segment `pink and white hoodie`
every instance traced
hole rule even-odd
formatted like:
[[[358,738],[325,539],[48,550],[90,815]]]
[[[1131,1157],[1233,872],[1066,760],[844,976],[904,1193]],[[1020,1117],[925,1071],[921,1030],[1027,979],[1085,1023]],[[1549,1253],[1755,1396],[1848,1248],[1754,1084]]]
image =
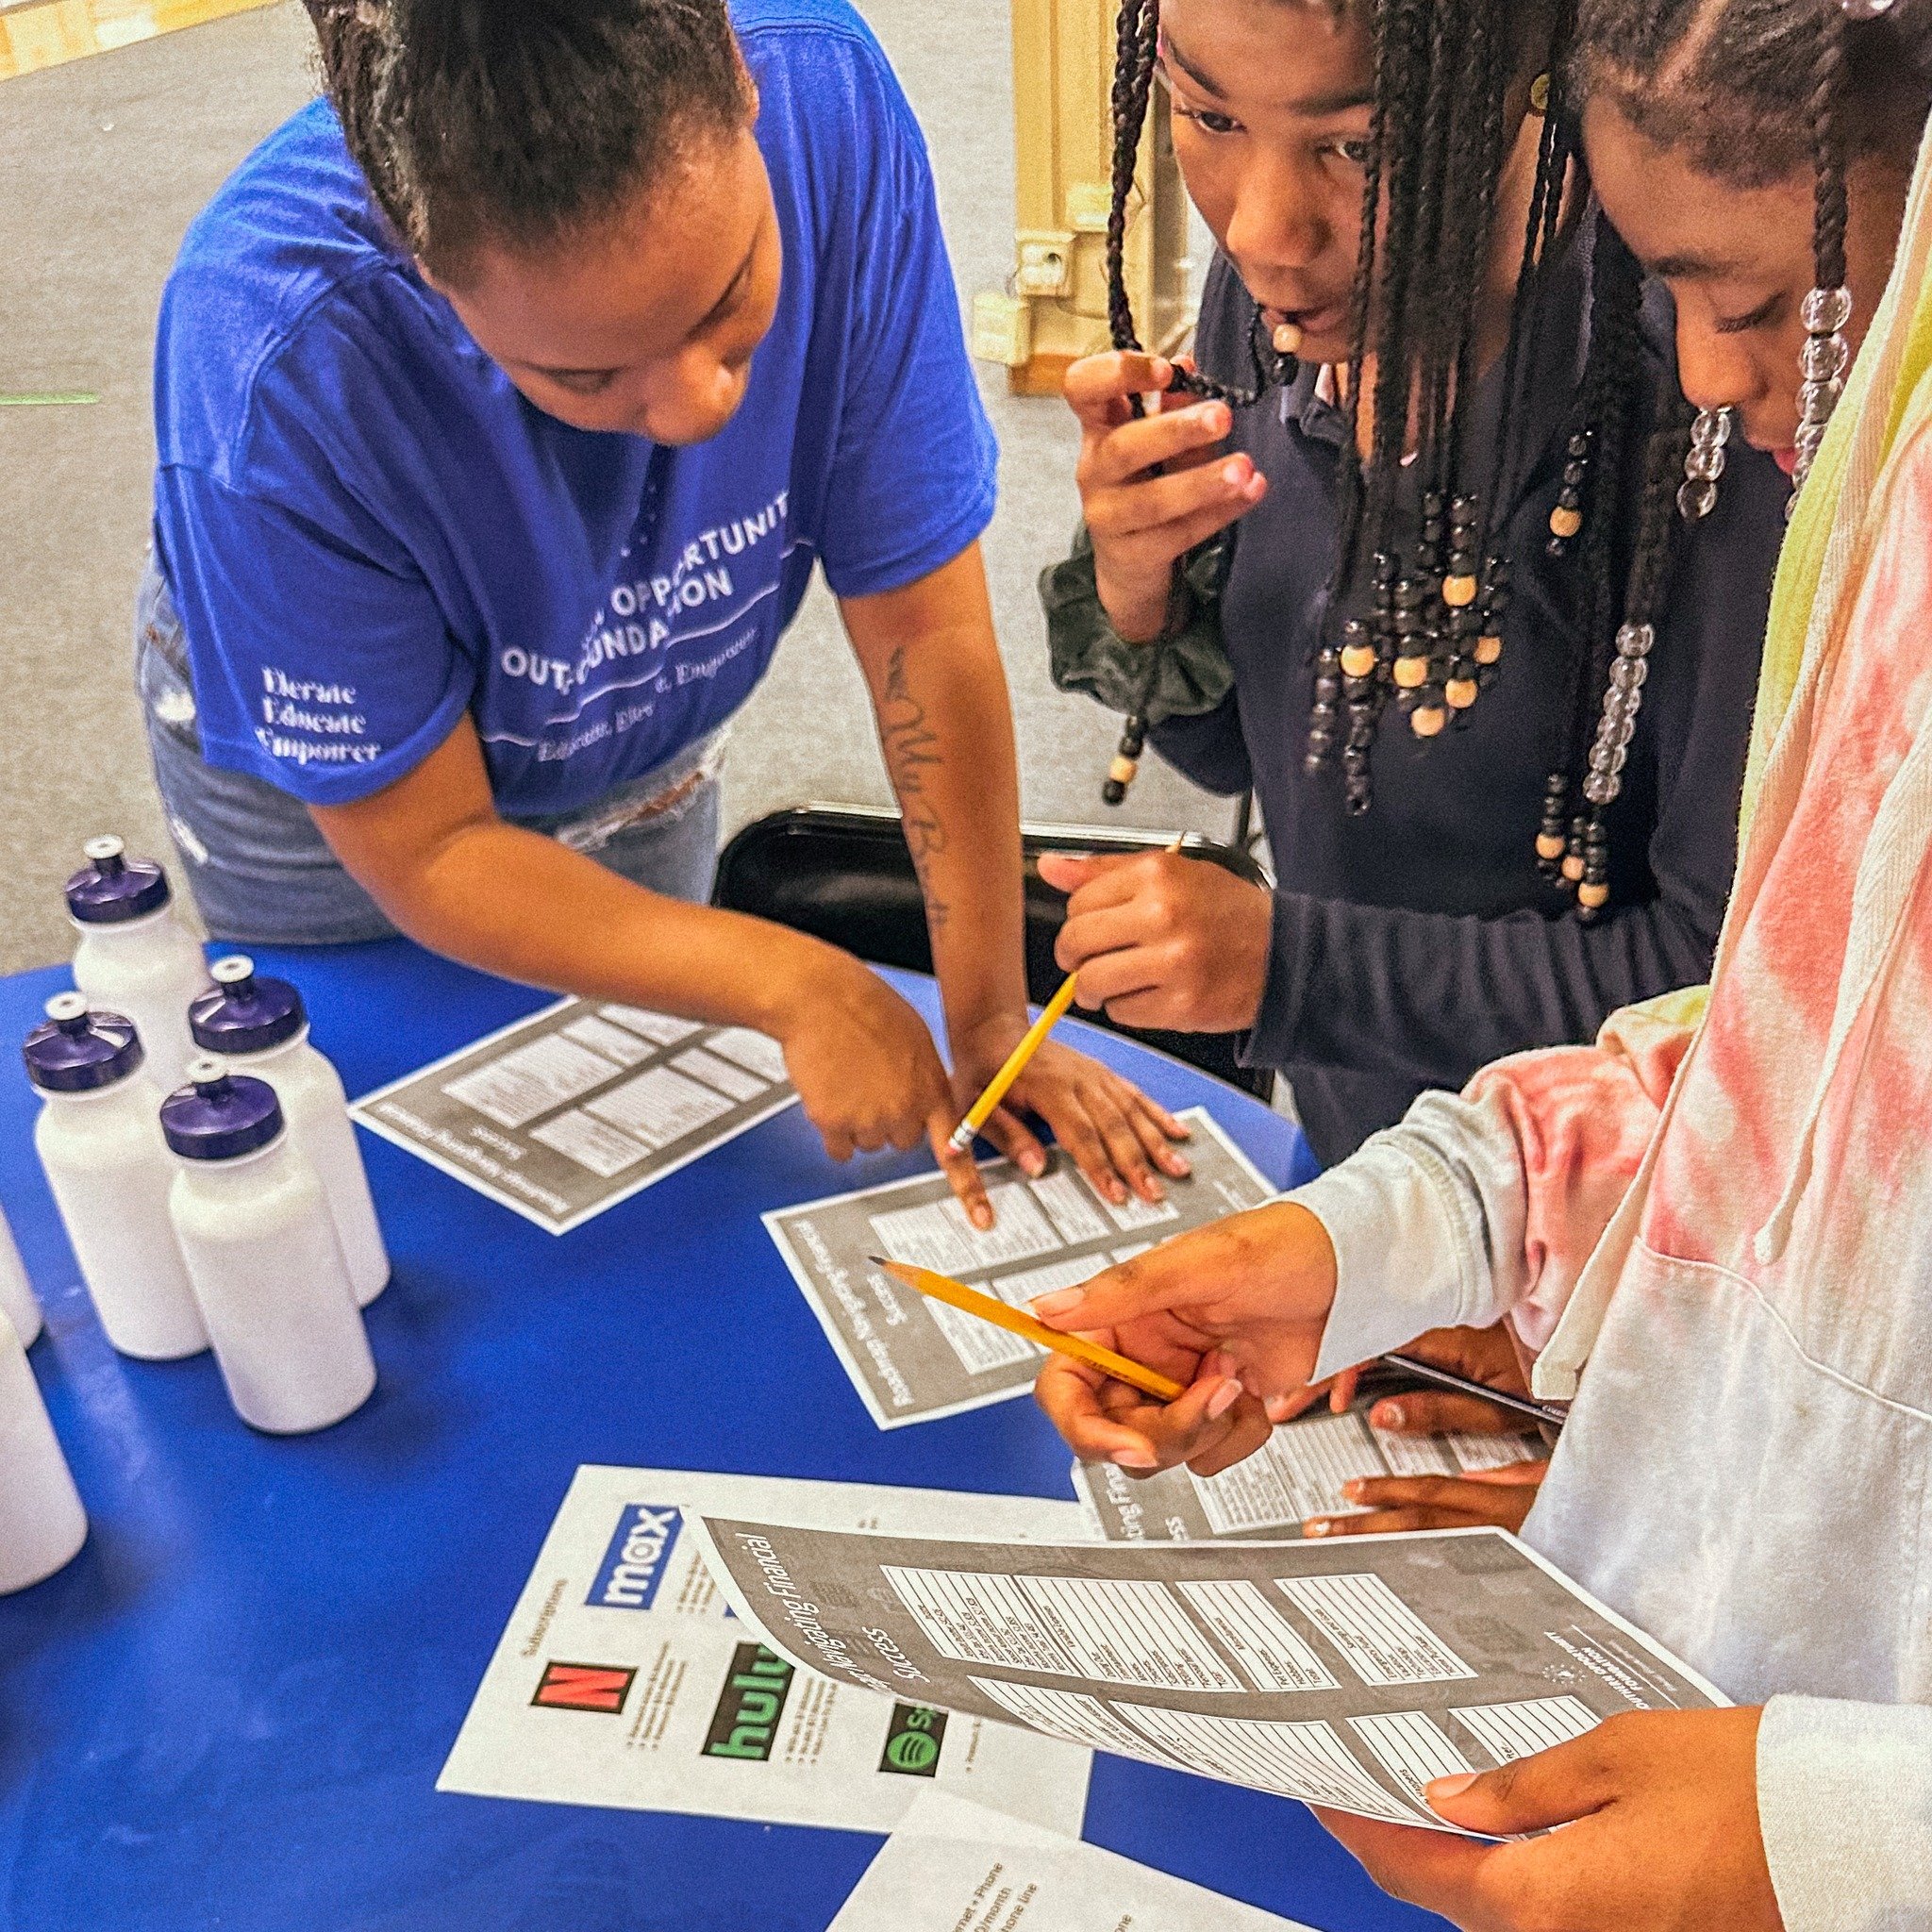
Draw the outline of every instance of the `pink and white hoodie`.
[[[1525,1054],[1485,1070],[1461,1096],[1426,1095],[1401,1124],[1298,1193],[1335,1240],[1341,1284],[1316,1373],[1321,1377],[1441,1325],[1509,1320],[1539,1356],[1538,1392],[1576,1400],[1524,1538],[1742,1703],[1769,1702],[1758,1754],[1760,1816],[1779,1902],[1790,1932],[1897,1932],[1932,1927],[1932,421],[1897,450],[1879,483],[1842,620],[1808,652],[1747,841],[1702,1030],[1649,1008],[1614,1017],[1594,1047]]]

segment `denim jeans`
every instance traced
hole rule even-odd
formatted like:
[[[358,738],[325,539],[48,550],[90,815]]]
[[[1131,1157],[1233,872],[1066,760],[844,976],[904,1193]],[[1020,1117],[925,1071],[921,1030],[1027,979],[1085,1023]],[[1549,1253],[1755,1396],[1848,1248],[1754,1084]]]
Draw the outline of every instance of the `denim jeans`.
[[[158,790],[192,892],[211,938],[248,944],[298,945],[358,941],[392,936],[397,929],[332,854],[302,803],[260,778],[210,765],[202,756],[185,641],[167,584],[151,553],[138,597],[135,632],[137,678]],[[658,769],[571,813],[509,820],[584,852],[621,875],[658,892],[695,903],[708,899],[716,868],[719,816],[718,769],[724,741],[721,734],[686,749]]]

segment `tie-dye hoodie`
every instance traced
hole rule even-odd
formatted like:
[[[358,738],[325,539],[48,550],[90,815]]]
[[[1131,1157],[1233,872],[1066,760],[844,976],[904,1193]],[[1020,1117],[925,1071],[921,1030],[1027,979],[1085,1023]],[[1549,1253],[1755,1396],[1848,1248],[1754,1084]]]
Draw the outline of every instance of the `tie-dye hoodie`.
[[[1318,1376],[1441,1325],[1509,1320],[1538,1355],[1538,1392],[1576,1401],[1525,1535],[1536,1547],[1742,1702],[1769,1702],[1758,1748],[1759,1813],[1789,1932],[1903,1932],[1932,1927],[1932,178],[1923,158],[1897,269],[1813,482],[1780,572],[1785,612],[1805,593],[1757,758],[1736,890],[1709,993],[1617,1015],[1594,1046],[1524,1055],[1486,1069],[1461,1096],[1427,1095],[1397,1127],[1298,1194],[1334,1237],[1341,1282]]]

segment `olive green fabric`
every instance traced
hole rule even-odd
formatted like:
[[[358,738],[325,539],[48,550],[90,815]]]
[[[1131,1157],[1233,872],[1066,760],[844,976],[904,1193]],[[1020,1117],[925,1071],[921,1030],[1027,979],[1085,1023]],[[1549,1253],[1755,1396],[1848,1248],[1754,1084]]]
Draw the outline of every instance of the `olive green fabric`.
[[[1185,627],[1158,646],[1131,643],[1115,632],[1098,597],[1091,537],[1083,523],[1076,530],[1071,557],[1041,573],[1040,592],[1047,622],[1052,682],[1061,691],[1086,693],[1116,712],[1140,714],[1149,724],[1213,712],[1233,690],[1234,675],[1222,641],[1218,607],[1231,546],[1224,537],[1198,548],[1187,559],[1183,574],[1191,595],[1192,612]]]

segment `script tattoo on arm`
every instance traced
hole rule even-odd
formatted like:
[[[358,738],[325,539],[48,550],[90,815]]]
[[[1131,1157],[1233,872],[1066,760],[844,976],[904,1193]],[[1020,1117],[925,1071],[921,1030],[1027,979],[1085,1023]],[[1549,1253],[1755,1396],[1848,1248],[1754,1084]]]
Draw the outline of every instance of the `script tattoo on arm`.
[[[947,922],[951,909],[936,889],[933,861],[946,850],[946,831],[927,788],[929,775],[943,763],[940,739],[927,721],[926,708],[911,692],[906,666],[906,647],[894,646],[889,658],[879,716],[882,745],[890,775],[901,806],[905,834],[924,899],[928,928],[936,940]]]

